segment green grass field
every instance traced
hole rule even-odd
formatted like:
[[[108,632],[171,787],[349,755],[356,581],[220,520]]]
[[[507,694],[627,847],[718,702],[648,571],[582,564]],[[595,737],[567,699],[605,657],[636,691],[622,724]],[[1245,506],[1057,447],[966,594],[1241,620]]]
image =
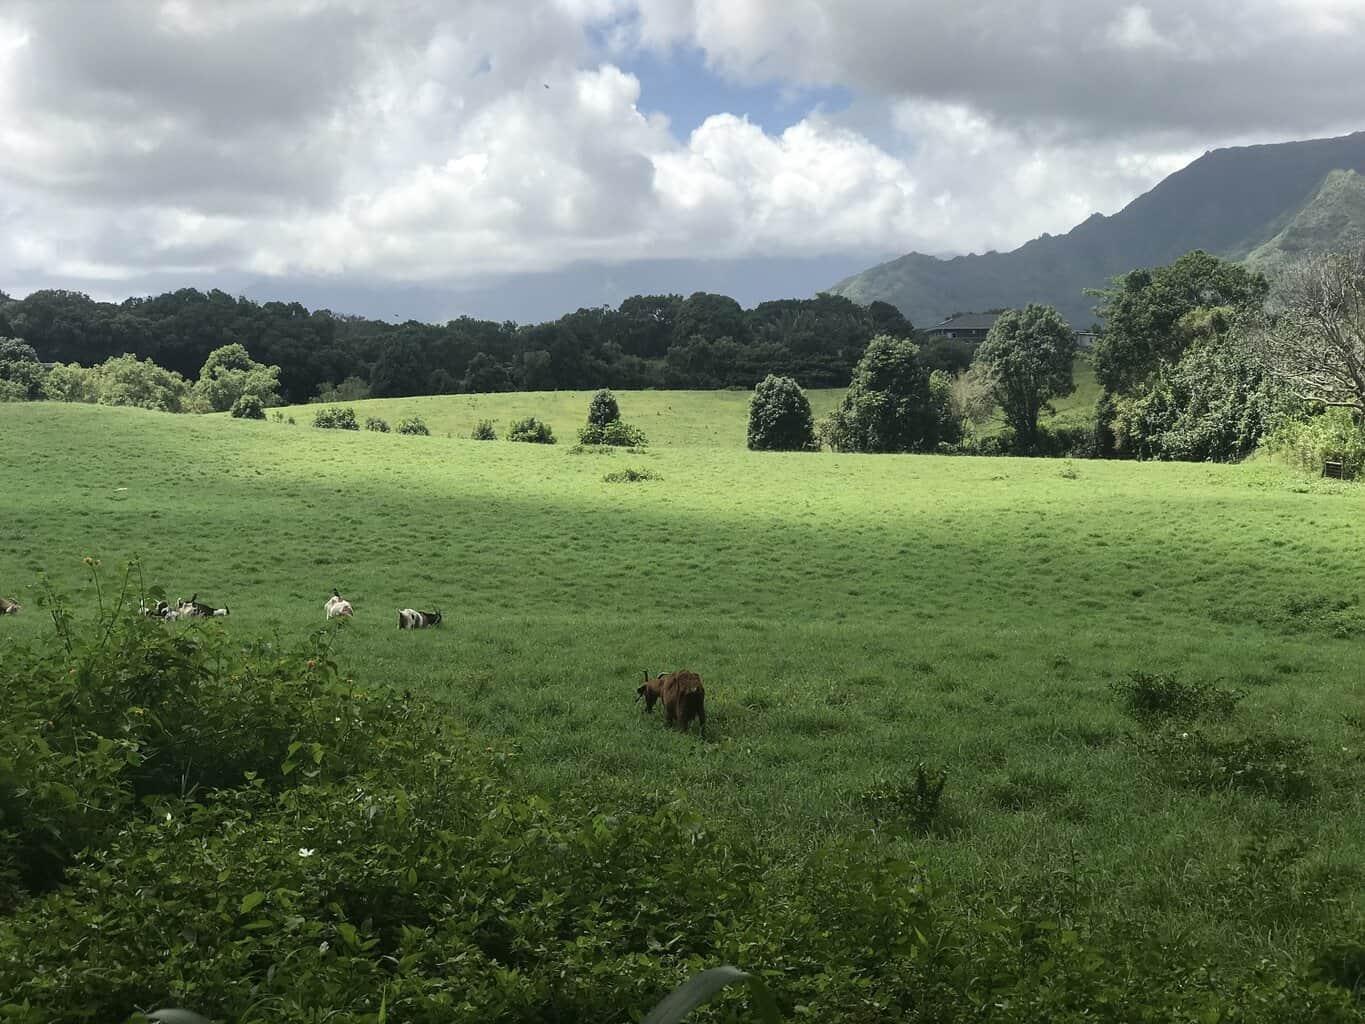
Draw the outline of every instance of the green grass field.
[[[323,626],[322,603],[335,585],[358,609],[337,640],[340,661],[358,679],[447,696],[483,743],[512,751],[528,786],[628,799],[643,782],[685,793],[719,825],[752,831],[795,850],[833,832],[864,832],[930,867],[943,885],[1086,908],[1111,923],[1152,918],[1225,958],[1303,957],[1365,913],[1365,698],[1360,669],[1365,620],[1365,488],[1302,481],[1267,463],[1231,466],[745,452],[742,393],[622,394],[622,413],[656,441],[647,453],[579,454],[557,447],[462,441],[475,419],[541,413],[565,442],[586,413],[587,394],[480,396],[354,403],[360,416],[422,414],[438,437],[422,438],[57,404],[0,405],[1,592],[27,604],[22,616],[0,619],[0,648],[51,629],[35,599],[38,572],[88,610],[96,601],[81,556],[102,558],[105,572],[136,556],[145,581],[233,609],[225,628],[241,635],[300,635]],[[1198,734],[1303,739],[1292,759],[1316,787],[1310,801],[1288,801],[1242,788],[1236,763],[1211,793],[1177,783],[1108,690],[1132,671],[1166,672],[1247,692],[1230,723],[1192,726]],[[943,828],[922,839],[874,822],[856,798],[880,776],[906,778],[917,761],[950,768]],[[642,671],[688,666],[704,675],[710,724],[706,742],[670,733],[631,702]],[[1250,889],[1252,837],[1262,830],[1303,839],[1304,854]],[[436,606],[446,615],[441,630],[398,633],[395,609]],[[611,485],[602,476],[627,467],[652,469],[659,481]]]
[[[393,428],[404,417],[421,416],[433,435],[468,438],[476,423],[485,418],[494,422],[499,438],[504,438],[511,423],[532,415],[551,425],[558,443],[567,446],[576,443],[578,429],[584,425],[592,391],[558,391],[379,399],[334,404],[352,407],[362,425],[367,417],[383,417]],[[622,419],[643,429],[652,446],[743,447],[751,392],[738,390],[710,392],[676,391],[620,392],[618,396]],[[843,395],[843,389],[808,390],[813,413],[817,419],[831,411]],[[319,405],[285,407],[280,413],[294,417],[299,426],[310,425]]]

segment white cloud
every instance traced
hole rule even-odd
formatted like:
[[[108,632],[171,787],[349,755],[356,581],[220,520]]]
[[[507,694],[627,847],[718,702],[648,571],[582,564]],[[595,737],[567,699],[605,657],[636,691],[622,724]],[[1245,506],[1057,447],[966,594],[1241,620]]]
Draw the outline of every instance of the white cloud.
[[[106,280],[152,273],[330,275],[373,281],[464,282],[497,273],[551,269],[579,261],[1011,247],[1042,231],[1063,231],[1096,210],[1110,212],[1211,145],[1315,133],[1357,113],[1352,85],[1365,16],[1357,0],[1250,0],[1233,11],[1226,0],[1149,0],[1141,5],[1052,0],[1026,5],[964,0],[950,9],[927,0],[464,0],[458,7],[435,0],[309,0],[274,2],[11,0],[0,20],[0,287],[72,276]],[[813,111],[778,133],[720,109],[681,141],[662,118],[641,114],[640,81],[623,69],[638,46],[666,53],[673,45],[700,46],[716,73],[778,86],[836,83],[857,91],[855,108],[836,116]],[[1263,63],[1273,41],[1281,59]]]

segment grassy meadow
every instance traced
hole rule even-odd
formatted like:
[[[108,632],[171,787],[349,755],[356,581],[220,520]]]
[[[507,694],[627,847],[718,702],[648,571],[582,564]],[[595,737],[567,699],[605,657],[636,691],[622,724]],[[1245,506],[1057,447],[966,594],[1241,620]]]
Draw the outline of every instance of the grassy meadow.
[[[1365,911],[1365,697],[1360,667],[1365,621],[1365,487],[1304,481],[1267,462],[1238,466],[746,452],[743,393],[622,393],[621,412],[655,442],[647,452],[571,453],[569,442],[586,412],[587,394],[465,396],[352,403],[359,417],[424,415],[433,438],[314,430],[299,408],[297,426],[59,404],[0,405],[1,593],[26,603],[22,616],[0,619],[0,646],[51,630],[36,599],[39,572],[88,610],[97,600],[81,556],[102,558],[107,589],[116,564],[138,557],[144,580],[233,610],[224,628],[242,636],[300,635],[323,626],[323,600],[337,586],[358,611],[338,632],[338,659],[360,681],[424,690],[449,700],[481,743],[509,751],[529,787],[627,800],[644,785],[684,793],[715,822],[797,850],[835,832],[865,832],[928,867],[944,886],[994,891],[1030,904],[1084,907],[1114,924],[1152,919],[1230,959],[1302,958]],[[1194,734],[1290,741],[1288,759],[1310,779],[1312,798],[1293,800],[1249,788],[1233,763],[1225,783],[1201,787],[1170,776],[1182,761],[1121,709],[1109,686],[1140,670],[1245,691],[1229,722],[1191,725]],[[859,797],[880,779],[906,780],[919,761],[950,769],[939,826],[920,837],[870,815]],[[642,672],[687,666],[704,676],[710,727],[705,741],[670,733],[631,702]],[[556,447],[462,440],[477,418],[545,417],[562,440]],[[439,607],[446,622],[436,631],[398,632],[395,609]],[[1302,841],[1298,856],[1273,869],[1254,852],[1261,834]],[[651,469],[656,481],[608,484],[603,476],[626,468]],[[818,415],[838,396],[813,393]]]

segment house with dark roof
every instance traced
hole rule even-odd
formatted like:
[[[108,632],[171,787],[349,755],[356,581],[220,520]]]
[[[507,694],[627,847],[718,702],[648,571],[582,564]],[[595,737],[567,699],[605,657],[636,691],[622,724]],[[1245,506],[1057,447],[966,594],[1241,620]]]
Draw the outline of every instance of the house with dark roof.
[[[924,333],[942,337],[976,342],[983,341],[998,318],[999,313],[962,313],[949,318],[941,323],[927,329]]]
[[[926,329],[924,333],[935,336],[967,341],[976,343],[984,340],[1000,314],[996,313],[962,313],[949,318],[941,323]],[[1095,333],[1088,331],[1076,331],[1075,337],[1078,348],[1084,350],[1093,349],[1096,339]]]

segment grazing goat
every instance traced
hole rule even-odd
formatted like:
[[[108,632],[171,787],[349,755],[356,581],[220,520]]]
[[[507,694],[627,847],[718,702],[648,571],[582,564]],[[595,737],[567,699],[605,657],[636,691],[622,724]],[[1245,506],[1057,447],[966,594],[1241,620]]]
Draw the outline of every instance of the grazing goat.
[[[0,597],[0,615],[17,615],[21,610],[22,606],[14,600]]]
[[[187,600],[182,600],[178,603],[174,616],[168,615],[167,618],[226,617],[230,612],[227,607],[215,608],[210,605],[198,603],[196,593]]]
[[[677,723],[680,730],[686,732],[694,718],[699,722],[699,733],[704,734],[705,722],[704,691],[701,676],[685,669],[670,673],[661,673],[654,679],[650,678],[648,672],[644,672],[644,683],[637,690],[636,700],[645,699],[647,713],[652,711],[657,700],[664,703],[666,724]]]
[[[324,605],[326,619],[337,617],[351,617],[353,613],[353,608],[350,602],[341,597],[338,590],[334,589],[332,595]]]
[[[398,626],[399,630],[408,629],[420,629],[439,625],[443,619],[440,611],[422,612],[409,608],[398,610]]]
[[[139,610],[142,615],[151,618],[157,618],[167,620],[177,617],[166,601],[162,600],[156,602],[154,606],[149,606],[143,601],[139,606]]]

